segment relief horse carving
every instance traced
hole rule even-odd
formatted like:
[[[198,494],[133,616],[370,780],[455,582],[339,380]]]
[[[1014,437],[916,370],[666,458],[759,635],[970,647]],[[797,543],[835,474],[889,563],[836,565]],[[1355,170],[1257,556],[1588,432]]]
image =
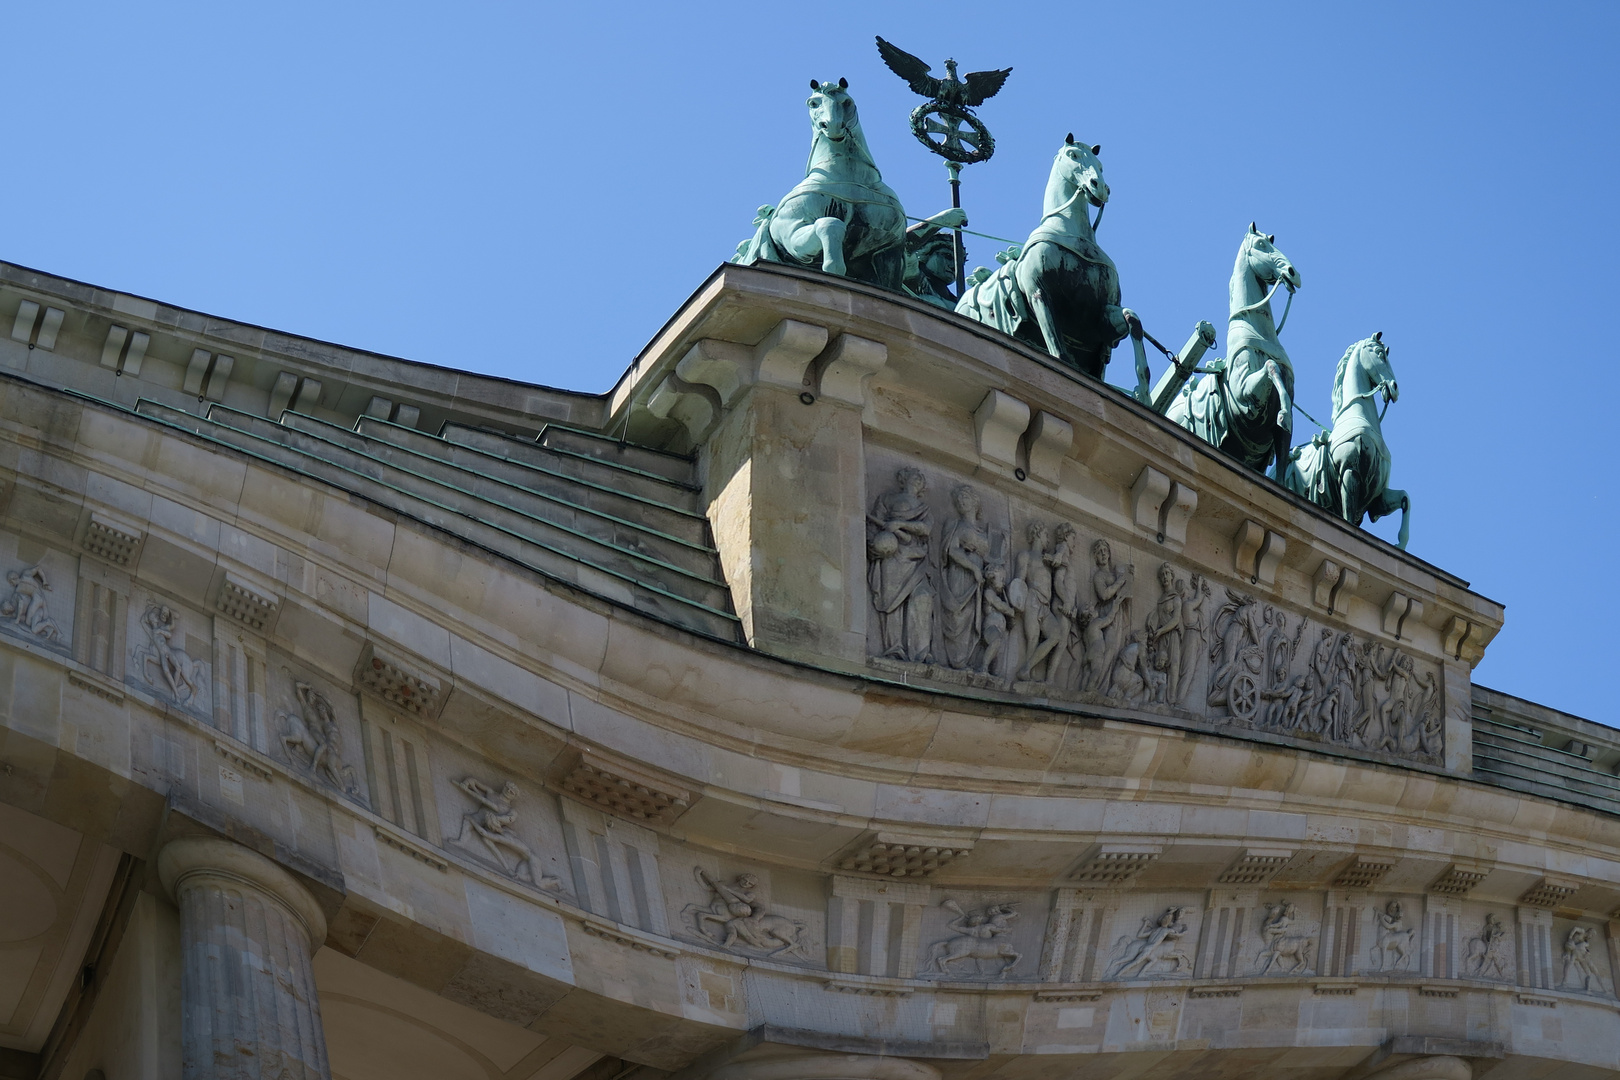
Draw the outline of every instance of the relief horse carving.
[[[830,274],[845,276],[900,292],[906,259],[906,217],[898,196],[884,183],[866,142],[854,100],[847,93],[847,79],[835,84],[812,81],[808,104],[814,137],[805,178],[773,208],[761,207],[757,232],[733,261],[744,263],[767,261],[816,267]]]
[[[1381,433],[1381,415],[1376,406],[1376,395],[1383,393],[1386,406],[1398,399],[1398,386],[1380,333],[1351,345],[1338,363],[1333,390],[1331,430],[1314,436],[1310,442],[1294,449],[1282,480],[1286,487],[1358,526],[1366,513],[1375,521],[1398,510],[1403,514],[1397,546],[1405,550],[1409,538],[1410,498],[1406,491],[1387,487],[1393,457]]]
[[[1183,390],[1171,404],[1165,416],[1253,470],[1263,472],[1274,462],[1276,478],[1281,479],[1287,467],[1292,428],[1294,374],[1287,352],[1280,343],[1271,301],[1279,287],[1294,292],[1301,284],[1300,274],[1290,260],[1274,247],[1274,236],[1262,235],[1252,222],[1238,252],[1229,286],[1228,358],[1205,365],[1206,376]]]
[[[1104,207],[1110,195],[1097,155],[1101,147],[1076,144],[1072,132],[1054,160],[1045,191],[1043,216],[1018,255],[965,293],[955,308],[960,313],[1045,350],[1060,361],[1100,381],[1114,346],[1133,330],[1134,316],[1121,307],[1118,268],[1097,244],[1089,206]]]

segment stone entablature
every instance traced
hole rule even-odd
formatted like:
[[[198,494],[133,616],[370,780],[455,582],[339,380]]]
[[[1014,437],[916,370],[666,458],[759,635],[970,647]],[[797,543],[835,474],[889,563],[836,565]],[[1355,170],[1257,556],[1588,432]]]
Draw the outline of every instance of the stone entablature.
[[[856,1047],[876,1014],[890,1042],[959,1076],[990,1055],[1174,1055],[1189,1068],[1234,1068],[1257,1049],[1329,1071],[1410,1033],[1505,1044],[1517,1059],[1612,1067],[1620,845],[1608,816],[1495,786],[1446,762],[1415,764],[1076,697],[1017,698],[1017,690],[868,664],[869,619],[853,658],[788,659],[678,630],[264,460],[204,444],[176,428],[8,379],[0,408],[0,457],[7,469],[0,527],[0,677],[0,797],[131,852],[152,852],[167,815],[253,838],[300,874],[327,914],[329,949],[487,1015],[672,1072],[762,1027]],[[1280,557],[1275,582],[1290,615],[1372,636],[1365,582],[1396,577],[1425,602],[1421,632],[1400,639],[1417,662],[1451,674],[1430,608],[1473,598],[1415,561],[1328,531],[1338,566],[1355,554],[1363,570],[1343,614],[1299,600],[1317,572]],[[866,493],[845,539],[857,572],[836,595],[866,600]],[[1200,514],[1220,502],[1202,489],[1176,567],[1202,566]],[[1089,525],[1122,553],[1159,543],[1100,515]],[[979,471],[966,480],[1011,506],[1024,481]],[[1078,512],[1055,497],[1019,512],[1055,521]],[[117,523],[124,545],[86,541],[95,520]],[[1315,1046],[1300,1048],[1298,1016],[1321,1012]],[[831,433],[871,430],[852,401]],[[846,342],[839,364],[877,352]],[[1309,530],[1287,520],[1288,551]]]
[[[1077,378],[1020,345],[882,293],[787,269],[724,267],[665,329],[612,394],[611,420],[645,441],[700,451],[716,538],[750,642],[766,652],[1023,702],[1072,702],[1107,716],[1151,716],[1223,731],[1250,731],[1465,772],[1471,767],[1468,672],[1503,621],[1501,608],[1454,578],[1310,506],[1230,462],[1117,391]],[[793,551],[788,559],[760,560],[758,551]]]

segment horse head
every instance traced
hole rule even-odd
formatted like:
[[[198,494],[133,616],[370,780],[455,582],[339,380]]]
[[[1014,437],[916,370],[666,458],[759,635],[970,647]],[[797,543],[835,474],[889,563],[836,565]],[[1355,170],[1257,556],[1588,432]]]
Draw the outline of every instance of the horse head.
[[[1348,383],[1351,370],[1359,370],[1369,392],[1382,390],[1387,404],[1399,400],[1398,384],[1389,361],[1389,346],[1382,341],[1382,330],[1372,336],[1352,344],[1339,363],[1334,383],[1333,406],[1335,417],[1347,402],[1347,391],[1353,395],[1357,390]]]
[[[847,92],[848,80],[841,78],[836,85],[830,82],[825,83],[812,79],[810,83],[812,93],[807,102],[813,129],[816,135],[836,143],[842,142],[858,122],[855,104]]]
[[[1270,286],[1280,281],[1291,290],[1298,289],[1301,284],[1300,274],[1290,259],[1274,246],[1275,234],[1260,234],[1255,223],[1251,223],[1240,250],[1240,259],[1246,262],[1249,272],[1254,275],[1263,286]]]
[[[1100,145],[1087,146],[1076,142],[1073,134],[1069,133],[1056,158],[1054,172],[1060,172],[1067,185],[1084,194],[1091,204],[1102,208],[1110,198],[1110,189],[1103,179],[1103,170],[1099,159]]]

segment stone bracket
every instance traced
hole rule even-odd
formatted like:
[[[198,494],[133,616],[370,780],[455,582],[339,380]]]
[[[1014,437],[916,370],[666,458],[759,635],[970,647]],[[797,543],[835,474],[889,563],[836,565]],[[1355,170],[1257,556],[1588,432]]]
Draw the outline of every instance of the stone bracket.
[[[1218,884],[1244,886],[1264,886],[1295,856],[1295,850],[1290,848],[1248,848],[1217,879]]]
[[[819,363],[819,396],[859,407],[865,404],[865,389],[867,378],[887,364],[888,350],[885,344],[843,333],[832,344]]]
[[[1197,506],[1198,492],[1182,482],[1174,480],[1150,466],[1144,466],[1133,484],[1131,495],[1132,518],[1137,526],[1155,534],[1157,541],[1179,547],[1185,544],[1187,525]]]
[[[1276,571],[1286,551],[1286,538],[1280,534],[1266,529],[1254,520],[1245,520],[1233,536],[1234,552],[1234,568],[1239,575],[1247,578],[1251,584],[1275,585]]]
[[[1002,391],[991,389],[974,412],[975,431],[977,448],[982,464],[988,464],[1010,473],[1018,468],[1019,443],[1030,424],[1031,410],[1029,405]]]
[[[827,328],[785,318],[753,348],[752,355],[759,383],[794,389],[803,388],[809,365],[826,347],[830,335]]]
[[[845,850],[835,865],[842,871],[877,875],[893,879],[906,878],[914,880],[930,877],[938,871],[968,855],[974,847],[973,842],[965,839],[909,836],[883,831],[865,838]]]
[[[41,316],[41,305],[31,300],[23,300],[19,306],[10,335],[13,340],[52,352],[66,313],[62,309],[46,306]]]
[[[132,333],[125,327],[114,325],[109,328],[100,359],[100,365],[106,369],[134,376],[139,375],[151,337],[144,332],[136,331]]]
[[[227,571],[221,581],[216,601],[216,610],[257,632],[264,632],[273,620],[280,601],[273,591],[259,585],[251,583],[233,573]]]
[[[1393,636],[1397,641],[1401,640],[1404,627],[1409,619],[1415,622],[1421,621],[1424,606],[1421,599],[1408,596],[1400,591],[1393,591],[1383,607],[1381,624],[1384,632]]]
[[[586,751],[564,756],[553,787],[585,803],[644,824],[668,824],[685,812],[694,800],[691,792],[641,768]]]
[[[712,387],[688,383],[676,374],[668,374],[654,390],[645,403],[646,410],[657,418],[676,421],[684,427],[694,444],[700,443],[719,421],[721,406],[719,396]]]
[[[1066,878],[1067,883],[1103,887],[1119,887],[1129,882],[1163,853],[1162,845],[1148,844],[1104,843],[1089,852]]]
[[[1468,664],[1470,668],[1476,666],[1483,657],[1488,640],[1488,631],[1483,627],[1459,616],[1453,616],[1447,623],[1442,636],[1442,650],[1454,659]]]
[[[94,510],[89,517],[81,543],[84,551],[120,568],[129,568],[137,558],[145,538],[145,530],[140,527]]]
[[[1059,483],[1062,463],[1072,449],[1074,441],[1074,426],[1046,411],[1036,411],[1024,436],[1024,456],[1029,477],[1038,481],[1055,486]]]
[[[1342,566],[1331,559],[1324,559],[1313,579],[1313,600],[1317,606],[1342,618],[1348,615],[1349,601],[1359,584],[1359,570],[1347,565]]]

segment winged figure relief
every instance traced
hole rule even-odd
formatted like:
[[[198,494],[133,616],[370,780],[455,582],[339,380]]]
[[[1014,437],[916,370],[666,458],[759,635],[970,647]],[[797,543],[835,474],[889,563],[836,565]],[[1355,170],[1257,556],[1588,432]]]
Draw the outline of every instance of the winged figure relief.
[[[913,91],[929,99],[960,107],[974,107],[994,96],[1002,87],[1011,73],[1011,68],[969,73],[964,79],[958,78],[956,61],[950,58],[945,61],[946,75],[943,79],[932,77],[930,66],[923,60],[898,48],[881,37],[877,37],[877,46],[886,65],[906,82]]]

